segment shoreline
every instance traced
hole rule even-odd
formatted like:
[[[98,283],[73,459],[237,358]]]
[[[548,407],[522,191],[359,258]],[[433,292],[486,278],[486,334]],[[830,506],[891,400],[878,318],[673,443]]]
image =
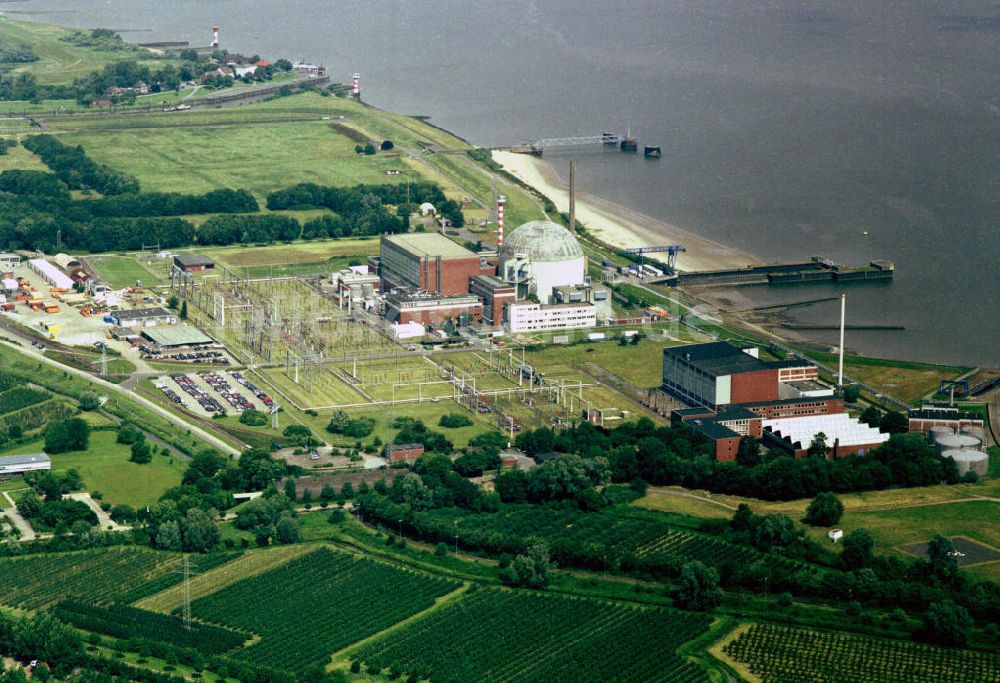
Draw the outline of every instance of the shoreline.
[[[761,262],[756,257],[697,235],[691,232],[641,213],[607,199],[578,191],[576,202],[576,217],[594,237],[614,247],[622,248],[661,244],[665,242],[683,245],[687,251],[678,254],[678,269],[689,271],[742,267]],[[507,171],[549,198],[560,212],[568,212],[569,200],[568,188],[548,161],[530,155],[494,150],[491,156]]]

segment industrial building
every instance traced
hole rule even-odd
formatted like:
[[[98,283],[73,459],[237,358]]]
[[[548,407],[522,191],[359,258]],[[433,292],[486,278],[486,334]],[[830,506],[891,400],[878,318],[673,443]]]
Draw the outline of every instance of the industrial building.
[[[576,329],[592,327],[597,324],[596,308],[592,303],[541,304],[525,301],[508,305],[508,325],[511,332],[521,332],[551,330]]]
[[[214,340],[203,333],[195,327],[187,325],[158,325],[142,329],[141,336],[165,349],[190,346],[195,346],[214,343]]]
[[[179,321],[172,313],[161,307],[152,307],[154,308],[124,310],[111,312],[105,315],[104,321],[122,327],[145,327],[163,324],[175,324]]]
[[[72,279],[67,275],[58,269],[55,265],[44,259],[38,258],[27,261],[29,268],[40,275],[48,284],[55,288],[63,289],[68,291],[72,289],[73,283]]]
[[[864,455],[889,440],[890,436],[851,417],[846,412],[837,414],[784,418],[763,421],[764,443],[782,448],[798,459],[805,456],[815,436],[820,433],[824,434],[833,459],[850,455]]]
[[[469,292],[470,280],[476,276],[494,274],[493,267],[478,255],[438,233],[409,233],[411,234],[382,235],[380,248],[379,273],[382,279],[382,292],[388,292],[396,288],[422,290],[448,296],[464,295]]]
[[[178,254],[173,256],[173,263],[176,268],[183,272],[198,272],[208,270],[212,270],[216,267],[214,260],[208,257],[196,254]]]
[[[342,309],[345,305],[350,309],[356,306],[362,306],[365,301],[372,300],[380,290],[380,277],[366,265],[349,267],[331,275],[331,283],[334,289],[334,299]]]
[[[469,324],[482,320],[483,304],[478,297],[468,294],[461,294],[448,296],[425,291],[405,290],[395,289],[385,297],[385,316],[388,321],[404,324],[414,322],[425,325],[442,323],[449,318],[457,324]]]
[[[908,411],[908,417],[909,431],[929,432],[933,427],[949,427],[953,431],[969,426],[983,427],[985,423],[983,416],[979,414],[966,412],[956,407],[931,403]]]
[[[8,456],[0,456],[0,481],[5,481],[10,479],[15,476],[20,476],[30,472],[50,470],[52,469],[50,457],[43,453],[32,454]]]
[[[81,263],[79,260],[64,253],[59,253],[54,256],[53,259],[58,266],[68,273],[70,273],[75,268],[81,268]]]
[[[517,299],[525,299],[534,294],[540,303],[551,303],[554,287],[585,284],[586,258],[575,236],[562,226],[550,221],[540,220],[522,224],[505,238],[499,250],[500,277],[505,282],[517,287]]]
[[[20,265],[21,261],[20,255],[13,253],[0,253],[0,271],[4,272],[4,273],[12,271]]]
[[[492,326],[500,326],[507,318],[505,309],[515,302],[516,298],[515,286],[505,283],[493,275],[480,275],[471,280],[469,290],[471,294],[480,298],[483,303],[483,312],[482,316],[485,323]]]

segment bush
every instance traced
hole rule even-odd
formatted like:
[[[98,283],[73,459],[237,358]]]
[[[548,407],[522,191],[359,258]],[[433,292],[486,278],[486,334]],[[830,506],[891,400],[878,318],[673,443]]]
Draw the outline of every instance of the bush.
[[[471,418],[464,414],[460,413],[450,413],[441,416],[438,425],[445,428],[458,428],[470,426],[474,424]]]
[[[80,394],[79,403],[81,410],[88,411],[96,410],[99,406],[99,400],[97,394],[93,392],[87,391]]]
[[[839,499],[831,492],[822,492],[817,495],[810,504],[807,509],[803,522],[812,526],[831,526],[839,522],[843,513],[843,505]]]
[[[266,413],[251,408],[243,411],[239,418],[239,423],[250,426],[265,426],[268,422],[268,417]]]
[[[435,555],[440,557],[447,555],[448,551],[448,547],[446,543],[440,541],[435,548]]]

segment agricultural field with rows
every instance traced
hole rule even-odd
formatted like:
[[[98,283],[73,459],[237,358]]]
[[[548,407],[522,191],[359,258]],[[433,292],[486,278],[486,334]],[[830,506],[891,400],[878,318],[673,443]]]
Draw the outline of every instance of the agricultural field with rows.
[[[709,619],[703,615],[604,603],[588,599],[573,599],[521,591],[478,588],[456,601],[412,623],[392,635],[378,639],[353,655],[368,667],[418,675],[438,682],[493,681],[545,682],[576,681],[668,681],[675,683],[707,681],[706,672],[676,655],[677,647],[707,630]]]
[[[153,641],[163,641],[179,647],[195,649],[207,655],[218,655],[242,645],[250,635],[225,628],[193,622],[190,629],[186,628],[184,622],[179,618],[122,605],[100,606],[73,600],[65,600],[55,606],[53,613],[57,618],[80,629],[103,634],[122,639],[141,639]]]
[[[43,402],[51,398],[51,394],[47,392],[29,387],[21,386],[17,386],[0,392],[0,414],[8,414]]]
[[[433,605],[437,598],[457,589],[460,584],[397,568],[379,562],[325,549],[294,559],[272,571],[240,581],[192,603],[192,615],[208,622],[244,629],[260,635],[261,641],[234,654],[235,658],[253,665],[263,665],[301,673],[316,665],[325,665],[332,653],[381,631]]]
[[[0,604],[27,610],[40,609],[65,599],[84,599],[93,603],[128,602],[181,581],[181,555],[133,547],[126,547],[66,553],[43,554],[0,559]]]
[[[884,681],[899,683],[921,683],[946,680],[952,683],[997,683],[1000,679],[1000,654],[948,648],[910,642],[884,639],[839,632],[822,632],[769,624],[755,624],[723,648],[724,653],[737,663],[743,664],[764,683],[797,683],[804,681],[847,683],[874,683]]]
[[[496,513],[473,514],[452,508],[435,510],[417,515],[417,525],[430,528],[450,538],[457,528],[460,543],[469,548],[491,552],[518,552],[524,549],[526,538],[540,538],[553,545],[553,551],[568,555],[562,561],[591,563],[585,558],[611,555],[634,554],[641,557],[657,553],[675,556],[686,560],[698,560],[712,565],[727,561],[750,561],[759,555],[753,549],[728,543],[711,536],[684,529],[668,527],[659,513],[630,509],[611,509],[597,513],[585,513],[578,510],[563,510],[531,505],[516,506],[511,505]]]

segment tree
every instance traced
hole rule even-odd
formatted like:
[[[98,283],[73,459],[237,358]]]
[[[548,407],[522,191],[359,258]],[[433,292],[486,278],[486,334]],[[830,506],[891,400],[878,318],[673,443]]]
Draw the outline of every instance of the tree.
[[[186,300],[182,302],[179,316],[181,320],[186,320],[188,316],[188,308]]]
[[[375,145],[370,142],[364,145],[363,152],[366,155],[372,155],[376,154],[376,149]]]
[[[939,601],[931,604],[924,618],[922,631],[921,635],[927,640],[948,646],[963,647],[967,644],[969,634],[974,622],[965,608],[950,601]]]
[[[850,531],[843,539],[843,549],[840,556],[840,560],[844,567],[850,570],[865,568],[870,566],[873,560],[874,539],[868,531],[862,528]]]
[[[79,400],[79,403],[81,410],[88,411],[96,410],[99,406],[99,399],[96,393],[88,391],[81,393]]]
[[[817,432],[814,436],[810,445],[807,450],[807,454],[810,456],[824,458],[826,457],[829,450],[825,433],[821,432]]]
[[[750,436],[743,436],[740,441],[736,457],[736,461],[741,465],[748,467],[753,467],[761,463],[760,446],[757,440]]]
[[[297,492],[296,483],[294,478],[288,478],[285,482],[283,486],[283,491],[285,495],[289,500],[294,501],[298,499]]]
[[[868,405],[862,412],[859,418],[860,421],[874,428],[878,428],[881,422],[882,414],[880,410],[875,405]]]
[[[517,586],[539,590],[545,589],[551,578],[551,572],[554,566],[550,559],[549,549],[544,545],[537,544],[532,546],[523,554],[519,554],[514,557],[509,568],[503,572],[503,577],[512,584]]]
[[[282,512],[278,521],[275,527],[275,534],[279,543],[284,544],[291,544],[300,541],[300,524],[293,512],[287,510]]]
[[[268,420],[267,414],[252,408],[248,408],[241,413],[239,419],[239,423],[251,426],[262,426],[267,424]]]
[[[857,403],[860,397],[860,388],[856,385],[848,385],[843,388],[843,397],[845,402],[850,403]]]
[[[931,573],[940,578],[950,578],[957,573],[958,565],[954,546],[950,540],[938,533],[929,542],[927,550],[927,566]]]
[[[812,526],[832,526],[838,523],[843,513],[844,508],[842,502],[831,492],[820,492],[808,506],[803,522]]]
[[[178,522],[172,520],[160,523],[155,540],[155,545],[161,549],[175,551],[181,551],[183,548],[182,536]]]
[[[216,523],[207,512],[197,507],[193,507],[188,510],[184,520],[183,529],[183,541],[184,551],[205,553],[220,543],[221,535]]]
[[[908,418],[901,413],[893,411],[889,411],[882,416],[878,426],[883,433],[896,434],[904,433],[908,431]]]
[[[139,464],[146,464],[152,461],[151,449],[144,438],[134,442],[131,447],[131,454],[130,461]]]
[[[695,611],[708,611],[718,604],[723,593],[719,587],[719,576],[715,569],[708,567],[698,560],[683,564],[678,581],[677,596],[677,604],[682,608]]]

